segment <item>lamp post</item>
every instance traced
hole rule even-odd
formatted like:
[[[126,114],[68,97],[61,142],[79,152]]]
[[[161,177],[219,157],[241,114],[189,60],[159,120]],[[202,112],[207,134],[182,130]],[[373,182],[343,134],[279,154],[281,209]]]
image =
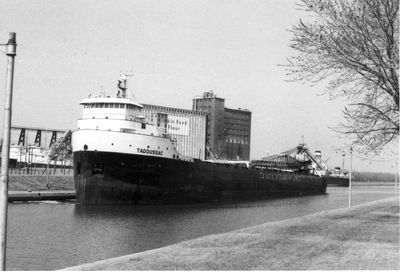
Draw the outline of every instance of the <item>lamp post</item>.
[[[8,196],[8,180],[9,160],[10,142],[12,98],[14,69],[14,59],[16,55],[16,33],[9,33],[9,39],[6,45],[7,65],[6,82],[5,104],[4,109],[4,116],[3,139],[1,155],[1,169],[0,192],[0,263],[0,270],[5,271],[6,244],[7,222]]]
[[[344,170],[345,158],[345,152],[343,149],[342,156],[342,170],[341,168],[342,174]]]
[[[350,164],[349,181],[349,207],[351,207],[352,195],[352,155],[353,149],[354,148],[350,147]]]
[[[394,167],[395,167],[394,182],[395,194],[395,198],[398,195],[399,191],[399,185],[397,184],[398,182],[398,170],[399,170],[398,166],[398,162],[395,162]]]
[[[397,187],[396,189],[397,195],[398,197],[399,195],[400,190],[399,185],[400,187],[399,180],[398,176],[399,178],[398,174],[399,175],[398,169],[399,171],[398,166],[398,165],[396,162],[396,166],[395,179],[395,183]]]

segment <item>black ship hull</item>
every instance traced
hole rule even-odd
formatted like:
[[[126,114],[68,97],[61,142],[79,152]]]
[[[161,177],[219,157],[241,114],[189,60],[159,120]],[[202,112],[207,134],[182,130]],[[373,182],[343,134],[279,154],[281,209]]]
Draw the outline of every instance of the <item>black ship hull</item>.
[[[349,187],[349,178],[347,177],[343,177],[329,176],[324,177],[326,178],[327,182],[329,185],[333,185],[343,187]]]
[[[74,179],[78,202],[84,204],[152,204],[233,201],[254,200],[281,197],[304,195],[325,194],[327,184],[325,179],[311,175],[306,175],[266,170],[253,169],[230,164],[212,163],[201,161],[194,162],[156,157],[107,152],[89,151],[74,152]]]

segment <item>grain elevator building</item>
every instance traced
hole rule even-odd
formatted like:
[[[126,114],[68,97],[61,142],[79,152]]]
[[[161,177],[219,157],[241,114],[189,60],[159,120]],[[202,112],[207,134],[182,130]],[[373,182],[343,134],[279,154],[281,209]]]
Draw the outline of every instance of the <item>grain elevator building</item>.
[[[206,145],[209,149],[205,157],[209,159],[214,157],[218,159],[235,160],[250,160],[250,154],[251,120],[251,111],[244,109],[235,109],[225,108],[225,100],[216,96],[212,91],[208,92],[204,92],[202,97],[193,98],[193,103],[192,110],[200,112],[207,113]]]

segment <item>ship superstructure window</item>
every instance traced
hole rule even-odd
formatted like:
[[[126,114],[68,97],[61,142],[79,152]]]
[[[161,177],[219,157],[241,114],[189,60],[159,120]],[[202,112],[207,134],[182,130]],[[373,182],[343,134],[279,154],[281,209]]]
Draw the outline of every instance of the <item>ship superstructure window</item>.
[[[109,108],[132,109],[139,109],[141,108],[133,105],[118,103],[91,103],[89,104],[84,104],[84,108]]]
[[[139,110],[140,108],[140,107],[133,105],[128,104],[127,107],[128,109]]]

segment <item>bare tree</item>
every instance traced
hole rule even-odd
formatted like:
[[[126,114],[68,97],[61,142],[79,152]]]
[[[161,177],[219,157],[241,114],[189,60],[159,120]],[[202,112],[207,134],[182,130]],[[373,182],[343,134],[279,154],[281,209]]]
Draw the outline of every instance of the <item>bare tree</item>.
[[[69,130],[64,137],[62,137],[56,142],[52,144],[49,151],[46,170],[45,171],[51,168],[49,168],[51,161],[54,161],[54,169],[56,169],[56,164],[57,161],[61,161],[65,162],[67,160],[71,160],[72,158],[72,148],[71,141],[72,131]]]
[[[349,101],[349,105],[344,110],[344,121],[340,122],[336,130],[354,137],[354,143],[366,151],[379,152],[384,146],[397,140],[399,133],[399,83],[398,79],[399,67],[399,0],[303,0],[299,6],[309,16],[291,29],[293,36],[291,47],[297,51],[297,55],[289,58],[288,73],[293,80],[299,80],[309,83],[313,86],[318,83],[327,83],[325,91],[332,98],[344,97]]]

